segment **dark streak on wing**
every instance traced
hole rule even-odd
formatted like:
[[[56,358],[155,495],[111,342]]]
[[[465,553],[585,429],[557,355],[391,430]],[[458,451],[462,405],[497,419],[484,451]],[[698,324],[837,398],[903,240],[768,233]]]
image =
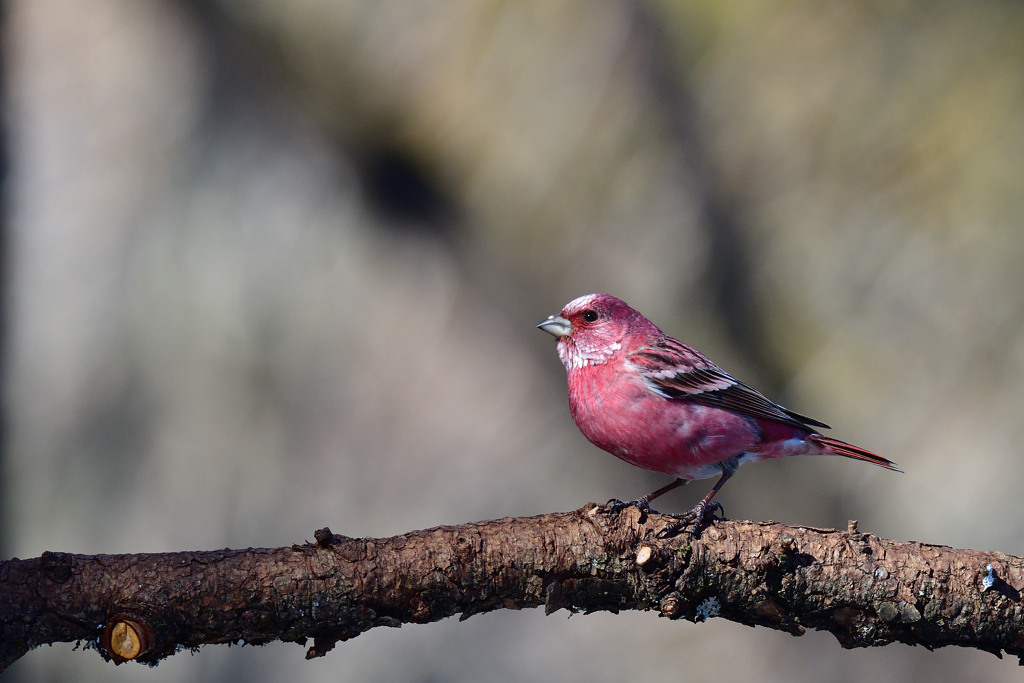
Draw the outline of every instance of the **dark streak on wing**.
[[[694,349],[668,336],[660,344],[631,353],[628,359],[654,387],[670,398],[731,410],[748,416],[771,420],[806,429],[829,428],[827,424],[799,414],[772,402],[757,391],[732,377]],[[664,373],[672,369],[672,374]]]

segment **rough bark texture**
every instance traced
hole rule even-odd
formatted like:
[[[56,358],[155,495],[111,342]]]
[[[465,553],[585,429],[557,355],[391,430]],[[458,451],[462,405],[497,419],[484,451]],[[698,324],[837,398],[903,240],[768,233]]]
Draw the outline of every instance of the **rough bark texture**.
[[[544,606],[547,614],[562,608],[582,611],[655,610],[665,617],[698,621],[714,616],[799,634],[807,627],[831,631],[845,648],[876,646],[896,641],[933,648],[952,644],[1024,656],[1024,622],[1020,590],[1024,587],[1024,559],[1002,554],[886,540],[857,532],[853,522],[848,531],[718,520],[694,541],[683,535],[661,540],[655,534],[672,519],[628,509],[616,514],[592,503],[578,511],[428,529],[390,538],[346,538],[320,529],[316,542],[287,548],[90,556],[48,552],[38,558],[0,562],[0,663],[6,666],[40,643],[87,641],[107,659],[124,660],[111,650],[111,630],[124,634],[126,622],[139,631],[137,661],[153,663],[182,649],[213,643],[315,640],[306,657],[321,656],[336,644],[374,627],[431,622],[460,613],[463,619],[482,611]]]

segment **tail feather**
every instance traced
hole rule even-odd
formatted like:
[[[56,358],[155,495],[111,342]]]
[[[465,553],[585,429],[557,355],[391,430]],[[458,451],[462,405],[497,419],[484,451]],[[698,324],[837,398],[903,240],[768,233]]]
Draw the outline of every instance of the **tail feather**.
[[[808,440],[820,445],[826,453],[834,454],[868,462],[896,472],[902,472],[895,463],[879,455],[848,443],[819,434],[813,434],[808,437]]]

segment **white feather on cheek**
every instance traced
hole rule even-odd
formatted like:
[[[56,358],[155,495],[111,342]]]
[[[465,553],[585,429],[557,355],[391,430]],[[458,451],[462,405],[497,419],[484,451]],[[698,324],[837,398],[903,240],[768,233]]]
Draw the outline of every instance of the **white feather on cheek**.
[[[560,340],[556,347],[560,359],[567,370],[579,368],[589,365],[600,365],[608,361],[622,346],[620,342],[603,343],[593,346],[584,346],[567,337]]]

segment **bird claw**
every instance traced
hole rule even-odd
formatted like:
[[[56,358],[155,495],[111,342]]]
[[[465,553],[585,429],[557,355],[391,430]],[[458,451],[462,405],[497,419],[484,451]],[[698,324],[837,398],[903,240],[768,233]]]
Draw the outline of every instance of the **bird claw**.
[[[625,502],[614,498],[610,499],[606,504],[610,509],[611,512],[616,513],[628,507],[635,507],[643,513],[652,513],[659,514],[651,508],[646,497],[646,496],[635,500]]]
[[[690,511],[677,515],[669,515],[677,520],[663,528],[656,534],[656,538],[666,538],[674,534],[691,522],[695,522],[689,533],[689,539],[692,540],[699,537],[700,531],[710,522],[716,520],[724,520],[724,509],[720,502],[713,502],[701,501]],[[716,510],[722,514],[720,518],[715,516]]]

